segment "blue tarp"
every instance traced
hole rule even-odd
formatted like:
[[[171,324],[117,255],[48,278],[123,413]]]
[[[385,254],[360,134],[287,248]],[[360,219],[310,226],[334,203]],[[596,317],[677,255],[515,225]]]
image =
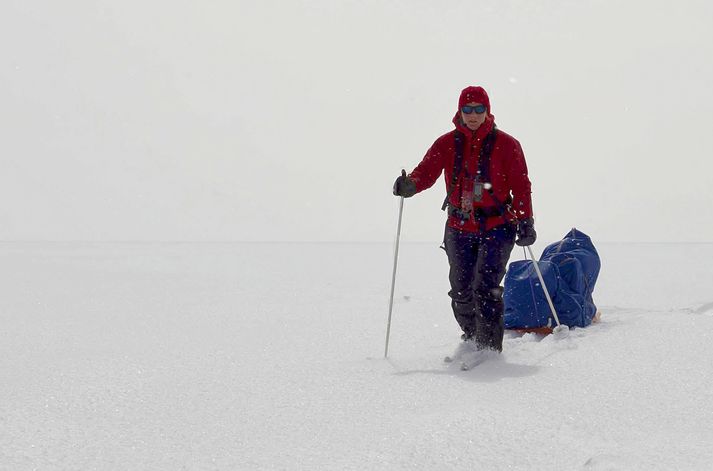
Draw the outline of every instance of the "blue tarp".
[[[600,269],[600,258],[589,236],[576,229],[572,229],[561,241],[549,245],[537,262],[561,323],[570,327],[585,327],[590,325],[597,309],[592,299],[592,294]],[[504,282],[504,300],[505,306],[504,323],[506,329],[520,329],[557,326],[555,322],[531,260],[523,260],[510,263]]]

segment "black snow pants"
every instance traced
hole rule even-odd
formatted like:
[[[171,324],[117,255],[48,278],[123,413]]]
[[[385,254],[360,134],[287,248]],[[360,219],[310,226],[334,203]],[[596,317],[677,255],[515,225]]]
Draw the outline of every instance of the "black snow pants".
[[[505,274],[507,263],[514,245],[515,229],[512,225],[506,224],[494,228],[482,234],[461,231],[447,226],[445,234],[444,243],[450,266],[449,280],[451,288],[449,292],[454,315],[466,338],[474,338],[479,348],[486,348],[502,351],[502,345],[504,332],[503,321],[504,306],[503,299],[503,289],[500,284]]]

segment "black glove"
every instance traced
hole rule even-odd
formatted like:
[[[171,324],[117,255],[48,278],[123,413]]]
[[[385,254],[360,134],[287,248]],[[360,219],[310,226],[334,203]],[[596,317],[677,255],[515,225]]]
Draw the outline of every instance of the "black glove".
[[[405,170],[402,170],[402,175],[396,179],[393,188],[393,194],[397,196],[401,196],[405,198],[411,197],[416,194],[416,185],[414,181],[407,176]]]
[[[523,220],[519,220],[517,228],[517,235],[516,244],[519,246],[529,246],[533,244],[536,240],[537,236],[536,232],[534,228],[534,220],[531,218]]]

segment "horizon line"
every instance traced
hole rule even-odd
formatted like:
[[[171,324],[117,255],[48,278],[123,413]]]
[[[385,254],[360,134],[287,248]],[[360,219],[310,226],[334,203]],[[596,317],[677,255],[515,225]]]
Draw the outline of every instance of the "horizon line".
[[[177,240],[146,239],[130,240],[51,240],[29,239],[27,240],[0,240],[0,244],[40,244],[44,243],[49,244],[350,244],[357,245],[380,244],[392,244],[396,241],[377,240],[373,241],[343,240],[219,240]],[[713,244],[713,240],[709,241],[597,241],[596,244],[610,244],[631,245],[635,244],[668,245],[678,244],[683,245],[708,245]],[[441,242],[433,240],[418,240],[406,241],[402,239],[400,244],[440,244]],[[551,243],[558,242],[554,239]]]

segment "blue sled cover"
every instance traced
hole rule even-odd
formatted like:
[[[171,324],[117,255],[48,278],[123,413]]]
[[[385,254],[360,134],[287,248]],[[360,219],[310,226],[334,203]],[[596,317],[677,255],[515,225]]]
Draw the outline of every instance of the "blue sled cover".
[[[591,297],[600,271],[600,258],[589,236],[576,229],[572,229],[562,240],[546,247],[538,263],[542,275],[558,316],[561,323],[570,327],[585,327],[590,325],[597,309]],[[504,325],[506,329],[525,329],[557,326],[531,260],[514,261],[509,265],[504,284]]]

